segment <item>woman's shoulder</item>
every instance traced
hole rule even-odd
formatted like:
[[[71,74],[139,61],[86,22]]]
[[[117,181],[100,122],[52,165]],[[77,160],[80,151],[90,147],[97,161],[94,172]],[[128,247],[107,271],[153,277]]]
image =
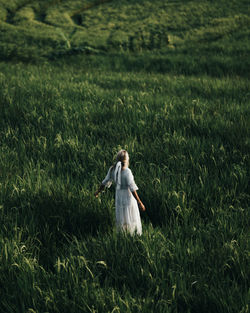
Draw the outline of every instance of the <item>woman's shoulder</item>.
[[[129,173],[127,172],[131,172],[131,169],[127,167],[123,169],[123,171]]]
[[[123,170],[124,174],[124,175],[129,176],[133,175],[132,174],[132,172],[130,168],[126,168]]]

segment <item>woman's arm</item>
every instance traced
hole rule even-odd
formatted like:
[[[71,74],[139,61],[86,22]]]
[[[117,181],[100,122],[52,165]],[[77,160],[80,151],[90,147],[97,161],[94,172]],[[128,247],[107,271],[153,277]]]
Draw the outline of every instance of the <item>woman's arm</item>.
[[[105,187],[105,185],[101,184],[98,189],[94,194],[96,198],[100,195],[98,194],[103,191]]]
[[[139,197],[136,191],[133,191],[132,193],[135,198],[137,201],[138,205],[142,211],[145,211],[146,209]]]

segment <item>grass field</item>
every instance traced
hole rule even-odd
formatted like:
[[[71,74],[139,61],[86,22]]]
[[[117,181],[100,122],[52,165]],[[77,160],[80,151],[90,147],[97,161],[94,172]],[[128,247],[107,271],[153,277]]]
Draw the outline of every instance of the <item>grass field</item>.
[[[247,1],[135,1],[30,1],[0,0],[0,270],[0,313],[65,312],[211,312],[248,313],[250,300],[249,271],[249,174],[250,128],[249,73],[250,27],[249,6]],[[93,194],[120,148],[126,148],[130,154],[130,165],[147,211],[142,213],[143,233],[142,237],[117,234],[115,230],[114,186],[96,199]]]

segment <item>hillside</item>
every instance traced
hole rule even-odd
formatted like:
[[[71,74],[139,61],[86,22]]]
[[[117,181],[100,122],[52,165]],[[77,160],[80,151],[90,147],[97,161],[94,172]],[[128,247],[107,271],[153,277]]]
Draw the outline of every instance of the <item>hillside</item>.
[[[162,1],[158,0],[152,1],[145,0],[99,1],[41,1],[30,0],[22,1],[12,0],[8,1],[0,0],[0,59],[5,60],[27,60],[56,59],[60,56],[74,55],[119,53],[123,54],[128,52],[140,54],[154,51],[166,59],[177,58],[174,62],[182,63],[185,56],[193,58],[193,62],[202,63],[202,71],[211,66],[210,58],[225,71],[237,72],[246,75],[246,70],[249,66],[249,44],[250,12],[248,1],[242,0],[224,1]]]

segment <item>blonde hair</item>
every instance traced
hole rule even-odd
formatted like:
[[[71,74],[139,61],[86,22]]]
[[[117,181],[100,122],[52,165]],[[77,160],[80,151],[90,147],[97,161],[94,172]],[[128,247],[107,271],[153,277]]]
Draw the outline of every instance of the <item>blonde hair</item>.
[[[117,153],[116,157],[116,161],[114,165],[114,168],[116,164],[120,161],[122,165],[122,168],[127,168],[129,165],[129,155],[127,151],[125,150],[121,150]]]

